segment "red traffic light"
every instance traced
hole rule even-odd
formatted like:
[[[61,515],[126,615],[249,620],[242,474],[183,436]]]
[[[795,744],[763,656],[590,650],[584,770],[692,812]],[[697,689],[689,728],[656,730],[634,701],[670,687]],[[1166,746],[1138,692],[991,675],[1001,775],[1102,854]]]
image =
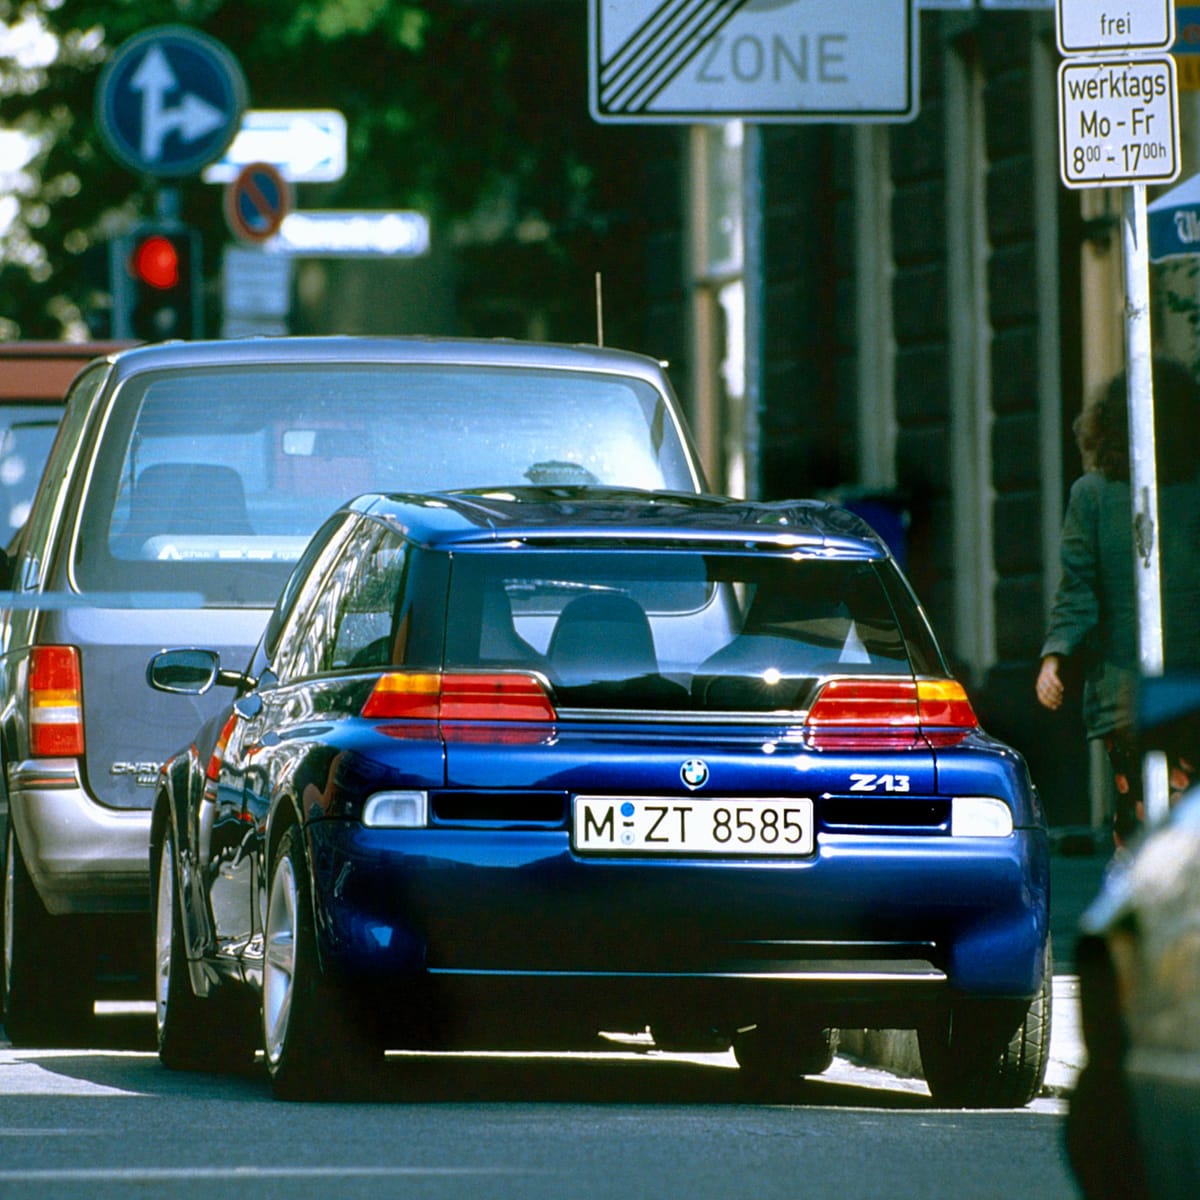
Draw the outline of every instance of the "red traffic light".
[[[180,281],[180,260],[179,251],[174,241],[161,234],[152,234],[137,242],[130,257],[130,271],[134,278],[153,288],[164,290],[176,287]]]

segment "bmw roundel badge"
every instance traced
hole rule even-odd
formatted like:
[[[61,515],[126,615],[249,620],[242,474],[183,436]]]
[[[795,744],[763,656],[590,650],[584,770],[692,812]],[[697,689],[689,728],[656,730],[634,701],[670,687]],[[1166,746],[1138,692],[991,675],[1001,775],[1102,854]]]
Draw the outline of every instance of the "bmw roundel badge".
[[[706,763],[700,759],[689,759],[683,762],[680,771],[680,777],[685,786],[691,790],[695,790],[702,787],[707,783],[709,776],[709,769]]]

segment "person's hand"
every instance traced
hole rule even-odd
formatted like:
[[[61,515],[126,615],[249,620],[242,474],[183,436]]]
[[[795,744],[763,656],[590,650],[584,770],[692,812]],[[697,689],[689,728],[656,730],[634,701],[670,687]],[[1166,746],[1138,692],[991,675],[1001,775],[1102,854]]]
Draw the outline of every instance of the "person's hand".
[[[1053,711],[1061,707],[1064,697],[1064,685],[1059,672],[1060,655],[1048,655],[1042,661],[1036,683],[1036,693],[1038,701],[1046,708]]]

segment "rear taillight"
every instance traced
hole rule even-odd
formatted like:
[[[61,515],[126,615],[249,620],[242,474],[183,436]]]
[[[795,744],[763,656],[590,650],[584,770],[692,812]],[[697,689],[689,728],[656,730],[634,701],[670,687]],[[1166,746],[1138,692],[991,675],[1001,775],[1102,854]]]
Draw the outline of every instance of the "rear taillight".
[[[33,757],[78,757],[83,755],[85,746],[82,705],[82,684],[78,650],[71,646],[34,646],[30,651],[28,696],[30,752]]]
[[[362,710],[363,717],[392,720],[428,719],[454,723],[534,722],[542,724],[555,722],[557,714],[543,686],[535,676],[525,673],[468,673],[390,672],[379,679]],[[449,737],[452,731],[442,730]]]
[[[920,734],[939,743],[959,740],[979,725],[962,684],[952,680],[871,679],[843,678],[828,681],[821,689],[808,714],[807,725],[816,740],[828,745],[830,736],[882,735],[901,740]]]
[[[389,673],[380,677],[363,707],[362,713],[364,717],[380,719],[436,719],[440,713],[441,677],[440,673],[413,673]]]

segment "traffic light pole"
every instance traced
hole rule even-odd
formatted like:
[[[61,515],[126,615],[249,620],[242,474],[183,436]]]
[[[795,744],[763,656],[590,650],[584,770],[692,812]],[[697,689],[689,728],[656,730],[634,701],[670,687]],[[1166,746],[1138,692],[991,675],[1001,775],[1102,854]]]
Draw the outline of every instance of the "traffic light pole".
[[[161,187],[155,191],[154,217],[139,223],[126,233],[114,237],[109,244],[109,276],[112,301],[111,334],[114,338],[153,341],[178,338],[189,339],[203,337],[203,296],[200,234],[180,220],[180,195],[177,187]]]

